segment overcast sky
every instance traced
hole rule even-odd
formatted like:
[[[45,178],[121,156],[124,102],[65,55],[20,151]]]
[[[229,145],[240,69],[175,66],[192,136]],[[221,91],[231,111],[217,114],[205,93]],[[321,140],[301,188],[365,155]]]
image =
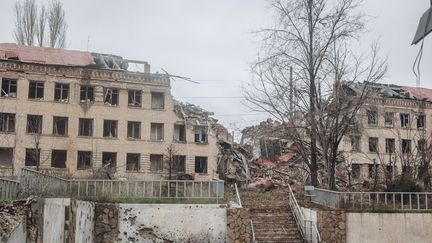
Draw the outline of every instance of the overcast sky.
[[[273,21],[267,0],[89,0],[63,0],[68,25],[67,42],[67,49],[86,50],[120,55],[125,58],[148,61],[152,66],[152,73],[163,68],[174,74],[190,77],[202,84],[194,84],[183,81],[173,82],[172,93],[177,99],[193,103],[215,113],[215,117],[230,129],[239,128],[254,124],[267,116],[250,111],[241,104],[241,84],[251,79],[249,68],[259,50],[259,45],[251,32],[270,25]],[[411,69],[419,47],[410,45],[420,17],[429,6],[429,0],[364,0],[363,10],[371,19],[368,24],[370,30],[357,45],[362,46],[378,39],[384,55],[389,57],[389,73],[383,82],[415,86],[415,78]],[[13,28],[13,0],[1,0],[0,42],[14,42],[12,34]],[[432,34],[425,42],[425,50],[422,63],[422,86],[432,88]]]

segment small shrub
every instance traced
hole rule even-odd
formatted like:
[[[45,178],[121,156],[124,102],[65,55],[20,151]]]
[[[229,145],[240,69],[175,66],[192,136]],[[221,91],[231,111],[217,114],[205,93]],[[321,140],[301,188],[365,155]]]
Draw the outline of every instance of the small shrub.
[[[406,176],[401,176],[401,177],[392,182],[390,182],[387,186],[387,190],[385,191],[392,192],[421,192],[422,190],[422,188],[412,179]]]

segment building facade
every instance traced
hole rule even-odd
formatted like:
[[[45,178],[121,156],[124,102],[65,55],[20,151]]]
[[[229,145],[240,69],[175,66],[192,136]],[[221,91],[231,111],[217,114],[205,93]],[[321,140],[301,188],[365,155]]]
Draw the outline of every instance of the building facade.
[[[145,62],[130,61],[116,56],[49,48],[18,46],[14,44],[0,44],[0,73],[1,85],[0,110],[0,176],[16,176],[21,167],[28,167],[60,173],[71,178],[96,178],[99,172],[109,171],[111,176],[118,178],[139,179],[159,179],[167,177],[167,171],[171,170],[173,175],[188,174],[196,180],[208,180],[216,177],[216,165],[218,149],[216,135],[212,128],[212,124],[195,122],[174,110],[175,103],[171,94],[169,76],[164,74],[150,73],[150,66]],[[144,65],[144,72],[132,72],[127,70],[127,65],[132,62]]]

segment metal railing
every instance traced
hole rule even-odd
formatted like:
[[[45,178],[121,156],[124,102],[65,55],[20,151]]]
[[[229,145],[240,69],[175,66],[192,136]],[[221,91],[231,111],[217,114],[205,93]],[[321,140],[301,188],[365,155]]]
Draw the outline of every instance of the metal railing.
[[[300,230],[300,232],[304,240],[308,242],[314,243],[321,242],[321,238],[315,222],[311,220],[306,220],[306,219],[302,210],[299,205],[291,188],[289,184],[288,187],[288,192],[289,204],[291,209],[293,213],[294,218]]]
[[[251,229],[252,239],[252,243],[256,243],[255,233],[254,229],[253,222],[254,221],[250,220]]]
[[[10,200],[18,198],[20,190],[20,185],[19,181],[17,181],[6,179],[0,178],[0,200]]]
[[[69,192],[69,181],[65,179],[26,168],[22,168],[19,176],[20,186],[21,190],[24,195],[28,195],[33,194],[47,196],[68,196]]]
[[[384,210],[403,211],[407,210],[428,211],[432,210],[432,192],[338,192],[319,188],[315,188],[312,190],[308,191],[312,202],[336,209],[355,210]]]
[[[236,193],[236,201],[238,202],[236,202],[241,208],[242,206],[242,204],[239,192],[237,185],[237,183],[234,183],[234,185]]]

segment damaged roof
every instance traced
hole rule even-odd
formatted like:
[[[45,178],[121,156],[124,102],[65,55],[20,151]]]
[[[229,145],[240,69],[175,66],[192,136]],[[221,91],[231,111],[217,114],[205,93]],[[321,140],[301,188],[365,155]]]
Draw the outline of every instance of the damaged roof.
[[[212,117],[215,114],[213,112],[209,112],[198,106],[190,103],[185,103],[175,100],[174,101],[174,110],[176,114],[177,114],[181,117],[189,120],[193,120],[197,122],[197,125],[201,124],[203,125],[216,124],[218,120]]]

